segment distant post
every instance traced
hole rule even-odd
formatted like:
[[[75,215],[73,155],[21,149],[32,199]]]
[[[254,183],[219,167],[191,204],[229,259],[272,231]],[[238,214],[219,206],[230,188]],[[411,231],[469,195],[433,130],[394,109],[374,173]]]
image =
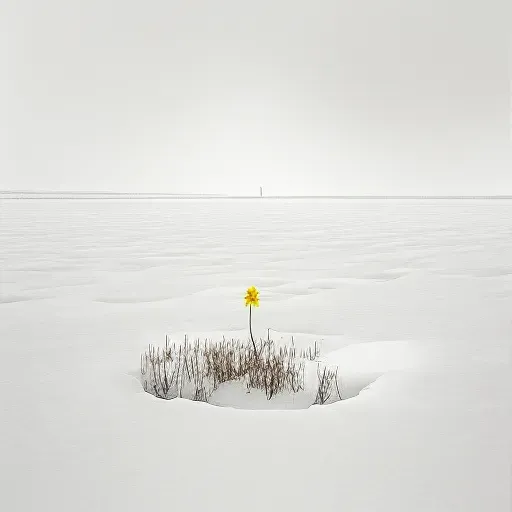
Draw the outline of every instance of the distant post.
[[[260,197],[262,197],[262,188],[260,185]]]

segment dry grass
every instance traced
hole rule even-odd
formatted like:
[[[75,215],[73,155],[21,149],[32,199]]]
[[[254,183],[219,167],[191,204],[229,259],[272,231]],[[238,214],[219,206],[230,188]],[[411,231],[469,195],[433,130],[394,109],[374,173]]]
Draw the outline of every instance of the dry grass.
[[[222,383],[230,381],[243,381],[248,390],[255,389],[263,390],[269,400],[278,393],[287,392],[296,393],[304,389],[305,365],[307,361],[314,361],[319,355],[319,349],[315,341],[314,347],[308,347],[297,354],[292,337],[292,345],[277,347],[270,337],[266,340],[261,339],[256,344],[256,354],[252,343],[234,339],[217,342],[196,340],[192,343],[185,337],[184,342],[180,344],[173,343],[166,337],[165,347],[161,348],[150,345],[145,353],[141,355],[141,373],[144,390],[160,398],[167,399],[186,397],[194,400],[208,402],[212,394]],[[323,375],[319,373],[319,388],[315,402],[323,404],[330,398],[334,380],[340,397],[336,372],[324,369]]]
[[[339,400],[342,400],[341,394],[338,381],[338,368],[335,370],[324,367],[321,371],[320,364],[318,364],[317,368],[318,384],[317,393],[314,404],[324,405],[330,398],[335,388]]]

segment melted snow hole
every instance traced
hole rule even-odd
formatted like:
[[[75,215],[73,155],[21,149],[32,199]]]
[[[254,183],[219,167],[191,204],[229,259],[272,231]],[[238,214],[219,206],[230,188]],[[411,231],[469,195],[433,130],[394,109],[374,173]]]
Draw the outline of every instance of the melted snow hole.
[[[158,397],[167,399],[182,398],[191,400],[206,401],[211,405],[252,410],[273,410],[306,409],[315,404],[327,405],[338,401],[353,398],[387,372],[415,367],[421,359],[417,344],[403,341],[375,342],[354,344],[329,353],[315,361],[306,361],[304,376],[304,388],[297,392],[283,391],[268,399],[265,390],[250,388],[242,381],[229,381],[221,384],[214,390],[209,392],[207,400],[197,395],[196,386],[192,383],[183,384],[180,390],[176,387],[172,389],[164,396]],[[324,368],[337,373],[323,397],[319,397],[319,378]],[[154,389],[154,382],[146,375],[139,376],[144,389],[149,393],[158,396],[158,391]]]

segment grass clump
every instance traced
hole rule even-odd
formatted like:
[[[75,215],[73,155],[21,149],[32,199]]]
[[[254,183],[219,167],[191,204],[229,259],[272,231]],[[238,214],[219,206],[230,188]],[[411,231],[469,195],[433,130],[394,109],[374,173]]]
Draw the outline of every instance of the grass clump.
[[[238,339],[224,340],[217,342],[195,339],[192,343],[185,337],[184,342],[179,344],[173,343],[166,337],[165,347],[161,348],[150,345],[141,358],[141,373],[144,390],[160,398],[169,399],[180,397],[207,402],[217,388],[223,383],[231,381],[242,381],[249,391],[255,389],[263,390],[268,400],[277,394],[285,392],[297,393],[305,389],[305,365],[317,359],[319,352],[317,344],[297,352],[292,340],[292,346],[277,346],[272,339],[255,341],[251,336],[251,341],[245,342]],[[335,387],[341,400],[337,379],[337,371],[324,369],[322,374],[318,368],[318,390],[315,402],[321,404],[326,403]]]

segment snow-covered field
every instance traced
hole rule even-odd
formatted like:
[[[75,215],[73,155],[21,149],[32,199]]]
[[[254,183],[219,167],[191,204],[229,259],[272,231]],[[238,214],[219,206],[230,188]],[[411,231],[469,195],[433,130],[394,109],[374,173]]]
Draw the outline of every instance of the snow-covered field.
[[[2,366],[0,482],[1,511],[32,511],[230,511],[457,512],[510,510],[510,351],[512,336],[512,201],[288,200],[2,200],[0,207],[0,358]],[[166,333],[179,342],[186,332],[190,338],[248,337],[248,311],[242,298],[250,285],[259,287],[261,305],[253,315],[253,328],[257,335],[288,339],[292,334],[298,345],[318,340],[324,361],[338,365],[347,399],[328,406],[283,410],[254,410],[242,394],[216,397],[222,407],[178,399],[166,402],[144,392],[139,381],[139,357],[149,343],[163,344]]]

